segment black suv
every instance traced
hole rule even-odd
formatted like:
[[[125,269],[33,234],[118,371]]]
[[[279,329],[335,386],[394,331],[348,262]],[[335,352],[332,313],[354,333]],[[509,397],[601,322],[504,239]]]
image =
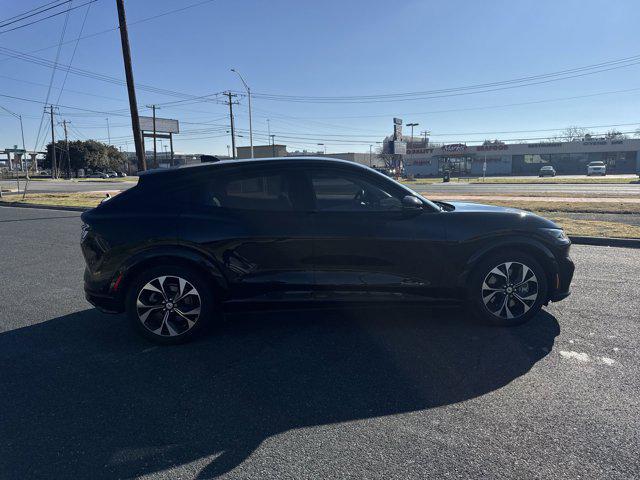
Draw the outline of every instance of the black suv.
[[[500,325],[515,325],[531,319],[546,303],[568,297],[574,266],[568,255],[570,242],[556,223],[520,210],[466,203],[432,202],[377,171],[350,162],[306,157],[219,162],[142,174],[137,185],[83,214],[82,249],[87,265],[84,278],[86,297],[93,305],[107,312],[126,312],[134,326],[148,338],[165,344],[188,340],[232,305],[307,301],[317,303],[352,301],[367,303],[412,300],[440,303],[467,303],[479,319]]]

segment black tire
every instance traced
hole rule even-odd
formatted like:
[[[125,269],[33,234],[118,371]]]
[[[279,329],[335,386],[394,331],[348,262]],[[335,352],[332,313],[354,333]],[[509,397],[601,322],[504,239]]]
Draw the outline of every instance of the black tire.
[[[525,323],[538,314],[544,303],[546,303],[548,290],[546,273],[538,261],[529,255],[515,251],[508,251],[493,255],[481,260],[471,275],[469,285],[469,304],[475,317],[484,323],[501,326],[513,326]],[[505,265],[510,263],[510,283],[500,275],[491,272],[497,268],[503,273]],[[524,273],[529,280],[524,281],[520,273]],[[523,264],[533,275],[521,267]],[[535,299],[530,299],[535,292]],[[512,287],[519,284],[517,288]]]
[[[126,294],[126,314],[133,328],[145,338],[155,343],[166,345],[185,343],[200,334],[205,327],[220,316],[215,300],[214,291],[210,282],[198,272],[192,269],[176,265],[167,264],[154,267],[142,273],[132,281]],[[142,305],[152,306],[152,308],[140,307],[138,303],[140,297]],[[166,277],[162,286],[158,278]],[[181,299],[179,292],[180,288],[184,291]],[[178,301],[173,305],[174,300]]]

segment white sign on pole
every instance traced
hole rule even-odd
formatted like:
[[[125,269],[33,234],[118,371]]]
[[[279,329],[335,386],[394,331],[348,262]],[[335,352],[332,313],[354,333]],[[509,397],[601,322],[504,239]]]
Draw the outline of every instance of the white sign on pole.
[[[156,117],[155,121],[156,125],[155,129],[156,133],[179,133],[179,124],[178,120],[162,118]],[[154,132],[153,123],[153,117],[141,116],[139,117],[140,123],[140,130],[148,132]]]

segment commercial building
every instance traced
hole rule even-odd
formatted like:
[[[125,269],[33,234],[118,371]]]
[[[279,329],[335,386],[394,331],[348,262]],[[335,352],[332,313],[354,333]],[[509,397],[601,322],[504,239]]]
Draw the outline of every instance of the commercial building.
[[[586,174],[588,162],[601,161],[605,163],[609,174],[629,174],[640,173],[640,139],[592,139],[586,138],[580,141],[560,142],[518,143],[488,142],[482,145],[470,146],[458,143],[435,146],[427,143],[408,145],[403,160],[405,174],[417,177],[438,176],[448,169],[452,174],[473,176],[492,175],[536,175],[542,166],[549,165],[553,166],[558,174]]]
[[[302,151],[287,152],[287,145],[277,144],[275,145],[264,145],[254,146],[254,158],[265,158],[290,156],[301,157],[308,156],[341,159],[369,166],[384,167],[384,162],[375,154],[351,152],[326,154],[322,152]],[[251,158],[250,147],[247,146],[237,147],[237,157],[240,159],[246,159]]]
[[[286,145],[278,144],[271,145],[254,145],[253,149],[254,151],[254,158],[266,158],[287,156],[287,149]],[[239,159],[247,159],[251,158],[251,150],[250,146],[236,147],[237,157]]]

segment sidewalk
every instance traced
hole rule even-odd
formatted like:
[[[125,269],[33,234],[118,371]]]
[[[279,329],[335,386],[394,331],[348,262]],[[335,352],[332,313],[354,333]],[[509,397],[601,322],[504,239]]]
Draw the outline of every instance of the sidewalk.
[[[481,203],[489,201],[504,201],[533,202],[594,203],[623,203],[640,204],[640,198],[612,197],[570,197],[526,196],[479,195],[453,195],[433,194],[429,193],[426,197],[433,200],[450,201],[469,201]]]

